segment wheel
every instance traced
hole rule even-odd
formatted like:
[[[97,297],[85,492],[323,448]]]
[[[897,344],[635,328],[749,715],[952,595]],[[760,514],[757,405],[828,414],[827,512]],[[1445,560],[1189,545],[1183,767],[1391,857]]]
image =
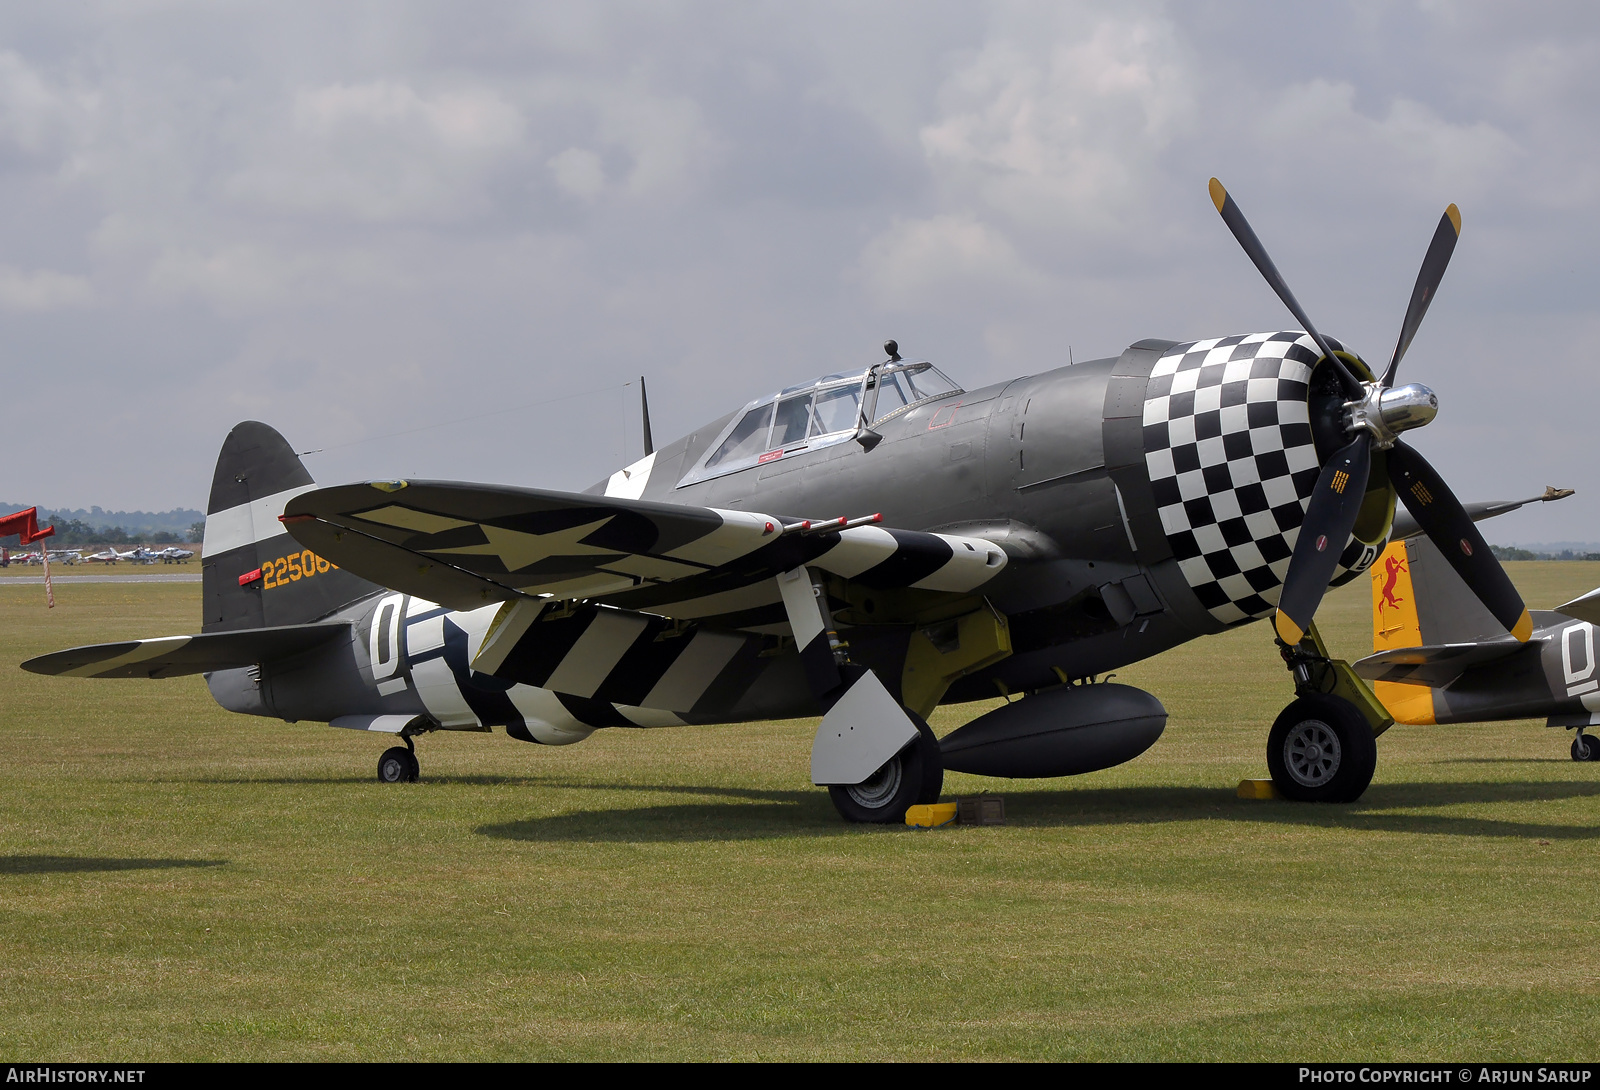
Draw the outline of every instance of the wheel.
[[[378,780],[385,783],[416,782],[420,771],[418,762],[413,753],[406,748],[397,746],[387,750],[381,755],[378,765]]]
[[[1320,695],[1299,698],[1281,712],[1270,731],[1268,743],[1268,764],[1273,781],[1282,797],[1297,801],[1328,802],[1351,802],[1362,796],[1374,774],[1377,756],[1376,745],[1369,723],[1352,704],[1338,697]]]
[[[1579,762],[1592,761],[1600,761],[1600,739],[1591,736],[1579,734],[1575,737],[1572,743],[1571,750],[1572,759]]]
[[[841,815],[848,821],[862,823],[902,823],[907,809],[913,804],[936,801],[942,789],[943,767],[937,740],[922,718],[908,712],[918,729],[918,736],[862,784],[828,787],[830,798]]]

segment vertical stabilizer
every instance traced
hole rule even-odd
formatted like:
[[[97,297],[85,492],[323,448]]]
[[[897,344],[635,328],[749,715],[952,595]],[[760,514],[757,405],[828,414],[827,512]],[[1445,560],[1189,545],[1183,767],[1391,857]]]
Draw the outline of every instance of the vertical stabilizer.
[[[287,534],[278,518],[288,500],[316,486],[291,447],[276,430],[260,422],[248,421],[238,424],[227,436],[218,458],[208,505],[202,558],[204,606],[202,632],[305,623],[379,589],[306,550]]]
[[[1505,630],[1466,585],[1431,541],[1419,536],[1392,542],[1371,567],[1373,643],[1375,653],[1422,646],[1471,643],[1505,637]],[[1435,690],[1422,685],[1380,681],[1374,684],[1375,694],[1399,722],[1432,724],[1443,709]]]

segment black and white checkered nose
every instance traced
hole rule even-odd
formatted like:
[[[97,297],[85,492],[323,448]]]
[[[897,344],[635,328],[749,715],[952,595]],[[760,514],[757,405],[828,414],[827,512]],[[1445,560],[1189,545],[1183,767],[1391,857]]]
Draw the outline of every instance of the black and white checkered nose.
[[[1308,398],[1311,371],[1321,354],[1310,336],[1297,330],[1203,340],[1175,346],[1156,361],[1147,386],[1143,415],[1145,463],[1164,530],[1187,583],[1215,619],[1226,624],[1264,617],[1273,612],[1321,469],[1313,439]],[[1366,569],[1378,551],[1352,539],[1337,544],[1343,554],[1336,581]]]

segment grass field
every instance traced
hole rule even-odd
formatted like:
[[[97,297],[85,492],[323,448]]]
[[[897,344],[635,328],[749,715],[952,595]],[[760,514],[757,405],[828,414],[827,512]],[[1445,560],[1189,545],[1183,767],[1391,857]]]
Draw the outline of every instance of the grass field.
[[[1569,761],[1569,734],[1532,723],[1390,730],[1373,785],[1358,805],[1321,807],[1235,799],[1238,779],[1265,775],[1265,730],[1291,691],[1265,624],[1197,642],[1118,676],[1157,693],[1172,715],[1164,738],[1130,765],[1073,780],[1017,782],[948,775],[946,797],[988,789],[1005,794],[1008,826],[921,831],[845,827],[806,775],[812,722],[602,733],[558,750],[483,735],[429,736],[419,743],[424,783],[382,787],[373,778],[383,739],[314,725],[278,725],[222,713],[196,678],[156,682],[44,679],[15,669],[21,658],[77,643],[192,630],[199,585],[58,585],[57,609],[46,612],[41,587],[1,588],[0,735],[0,1053],[9,1060],[378,1059],[1315,1059],[1594,1060],[1600,1014],[1600,956],[1593,921],[1600,880],[1600,766]],[[1531,604],[1546,607],[1600,584],[1600,563],[1508,564]],[[1320,618],[1336,652],[1355,658],[1370,648],[1365,580],[1331,595]],[[941,734],[977,711],[971,706],[935,716]]]

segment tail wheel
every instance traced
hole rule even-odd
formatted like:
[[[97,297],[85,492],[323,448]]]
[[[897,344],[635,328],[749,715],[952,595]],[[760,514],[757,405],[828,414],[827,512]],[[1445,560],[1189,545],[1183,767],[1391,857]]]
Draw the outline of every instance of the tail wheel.
[[[1275,786],[1283,797],[1298,801],[1323,802],[1351,802],[1362,796],[1376,769],[1377,748],[1369,723],[1351,703],[1334,696],[1310,696],[1297,699],[1280,713],[1268,737],[1268,763]]]
[[[918,729],[918,737],[861,784],[828,787],[830,798],[841,815],[848,821],[860,823],[902,823],[908,808],[913,804],[937,801],[942,788],[943,766],[937,739],[924,721],[913,713],[907,712]]]

